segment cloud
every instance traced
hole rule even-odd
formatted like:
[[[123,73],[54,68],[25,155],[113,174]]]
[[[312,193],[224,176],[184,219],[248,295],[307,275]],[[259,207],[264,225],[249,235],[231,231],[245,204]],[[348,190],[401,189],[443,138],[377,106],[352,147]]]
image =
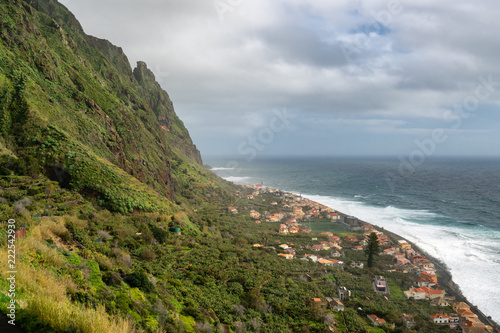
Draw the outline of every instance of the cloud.
[[[88,33],[105,38],[123,47],[133,65],[138,60],[145,60],[173,99],[177,111],[192,133],[201,138],[215,135],[232,137],[251,132],[261,121],[264,114],[275,108],[285,107],[306,117],[312,113],[334,118],[385,119],[387,126],[393,122],[410,122],[416,119],[442,119],[444,110],[449,109],[471,94],[478,83],[478,77],[491,75],[500,81],[500,71],[497,64],[500,41],[496,36],[500,23],[496,17],[500,4],[492,0],[481,0],[473,3],[463,0],[430,1],[388,0],[361,1],[293,0],[237,0],[204,1],[200,0],[146,1],[89,0],[84,2],[70,0],[67,5],[77,16]],[[497,105],[500,97],[496,89],[486,102]],[[215,131],[207,130],[207,123]]]

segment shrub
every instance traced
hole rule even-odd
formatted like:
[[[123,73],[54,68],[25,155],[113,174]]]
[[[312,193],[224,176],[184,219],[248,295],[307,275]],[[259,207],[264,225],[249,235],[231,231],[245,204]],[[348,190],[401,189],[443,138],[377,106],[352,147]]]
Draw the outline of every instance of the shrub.
[[[142,272],[135,272],[125,276],[125,282],[131,286],[132,287],[136,287],[145,292],[149,292],[154,290],[154,286],[149,280],[146,274]]]
[[[151,223],[150,222],[149,227],[154,237],[158,242],[158,243],[162,244],[166,242],[168,238],[168,232],[163,229],[158,227]]]
[[[196,322],[195,327],[198,332],[203,333],[208,333],[212,332],[213,329],[212,328],[208,322]]]
[[[120,285],[123,280],[118,272],[104,272],[102,278],[103,282],[110,286],[116,285]]]

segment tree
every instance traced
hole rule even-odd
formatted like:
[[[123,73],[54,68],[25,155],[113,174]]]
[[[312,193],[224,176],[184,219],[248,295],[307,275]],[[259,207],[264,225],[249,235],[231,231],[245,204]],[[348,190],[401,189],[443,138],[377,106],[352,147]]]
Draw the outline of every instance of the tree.
[[[369,268],[373,267],[374,259],[375,256],[378,255],[379,251],[379,246],[378,237],[376,233],[372,232],[369,236],[367,245],[365,246],[364,251],[367,256],[367,264],[368,268]]]

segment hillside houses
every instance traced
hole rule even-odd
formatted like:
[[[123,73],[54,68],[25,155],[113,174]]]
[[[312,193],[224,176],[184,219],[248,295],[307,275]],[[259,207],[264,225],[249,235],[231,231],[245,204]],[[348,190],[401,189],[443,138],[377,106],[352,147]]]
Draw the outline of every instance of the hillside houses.
[[[341,218],[339,214],[332,212],[330,213],[328,213],[328,218],[333,222],[341,221],[340,220]]]
[[[320,264],[324,266],[342,268],[344,263],[341,261],[333,259],[321,259],[317,261]]]
[[[261,218],[261,214],[257,211],[253,210],[250,210],[250,217],[254,219],[259,219]]]
[[[381,276],[375,276],[373,280],[373,284],[375,292],[389,294],[389,288],[386,280],[385,277]]]
[[[386,324],[386,322],[385,320],[380,318],[373,314],[367,316],[368,318],[374,326],[381,326],[385,324]]]
[[[402,317],[402,321],[404,326],[409,329],[413,329],[416,325],[416,323],[413,315],[405,314]]]
[[[342,301],[338,298],[333,298],[327,297],[326,300],[328,303],[328,307],[336,312],[343,312],[345,309],[345,307]]]
[[[406,299],[412,298],[421,302],[427,302],[432,308],[425,305],[427,309],[434,309],[436,313],[428,316],[428,324],[447,325],[466,333],[479,332],[488,332],[488,327],[482,323],[467,303],[455,302],[455,298],[448,296],[438,282],[438,277],[435,264],[406,240],[397,241],[380,231],[370,224],[337,212],[300,196],[281,192],[279,198],[267,195],[271,189],[257,187],[258,194],[252,192],[253,199],[248,196],[248,206],[255,209],[245,208],[252,219],[276,223],[275,234],[292,238],[289,236],[312,231],[301,224],[306,220],[312,223],[316,221],[323,222],[330,221],[356,232],[336,235],[332,232],[336,227],[315,233],[311,238],[298,236],[293,238],[294,245],[283,240],[285,237],[276,237],[275,254],[285,260],[292,260],[296,258],[314,263],[318,268],[311,268],[320,272],[335,275],[336,269],[344,270],[345,262],[349,263],[345,273],[366,275],[370,270],[363,271],[366,263],[362,261],[363,254],[354,250],[361,251],[371,233],[375,233],[381,247],[380,254],[384,255],[383,262],[386,268],[386,276],[392,284],[396,284],[393,290],[394,297],[401,295],[398,287],[405,286],[403,293]],[[344,302],[351,298],[351,291],[344,287],[337,287],[338,298],[318,299],[310,303],[335,311],[344,311]],[[373,291],[383,295],[382,299],[392,302],[388,282],[384,276],[375,276],[372,280]],[[400,324],[410,329],[422,324],[416,324],[412,313],[403,315]],[[368,314],[368,319],[374,326],[388,324],[382,319]],[[368,299],[368,295],[363,293],[355,286],[348,286],[354,288],[356,299]],[[400,272],[407,273],[407,278],[395,279],[391,272],[396,272],[400,276],[404,276]],[[237,207],[228,207],[229,213],[238,214]],[[257,248],[272,248],[258,244],[253,244]],[[247,196],[248,191],[240,194],[240,198]],[[261,198],[266,200],[266,204],[260,203]],[[260,194],[259,200],[254,199]],[[434,310],[428,310],[430,314]]]
[[[442,313],[438,313],[431,315],[431,318],[435,324],[440,325],[450,325],[450,327],[459,327],[463,333],[478,333],[493,332],[493,327],[486,325],[479,320],[477,315],[470,310],[470,306],[466,303],[462,302],[457,302],[453,304],[453,309],[457,313],[450,314]]]
[[[403,292],[407,299],[408,298],[421,299],[434,300],[442,298],[446,295],[445,294],[444,290],[435,289],[431,289],[427,287],[421,287],[419,288],[411,288],[410,290]]]

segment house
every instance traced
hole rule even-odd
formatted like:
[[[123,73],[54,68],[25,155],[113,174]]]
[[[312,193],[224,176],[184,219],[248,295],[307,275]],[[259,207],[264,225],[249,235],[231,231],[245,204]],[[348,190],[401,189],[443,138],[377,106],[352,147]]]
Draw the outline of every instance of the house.
[[[375,292],[384,293],[389,293],[389,290],[386,279],[382,276],[375,276],[373,280],[373,284],[375,291]]]
[[[426,259],[426,257],[419,255],[413,255],[411,258],[411,259],[413,263],[417,263],[420,259]]]
[[[362,230],[365,232],[367,232],[373,229],[373,226],[370,224],[366,224],[362,226]]]
[[[261,216],[262,215],[258,212],[254,210],[251,210],[250,213],[250,217],[255,219],[259,219]]]
[[[460,317],[465,320],[472,320],[477,321],[478,317],[477,315],[473,313],[470,309],[458,309],[458,311],[457,312]]]
[[[452,307],[453,307],[454,311],[458,312],[458,310],[462,309],[466,309],[470,310],[470,306],[467,303],[463,302],[457,302],[455,303],[454,303]]]
[[[318,252],[318,251],[322,251],[323,249],[324,248],[320,245],[315,245],[313,246],[312,246],[311,250]]]
[[[419,278],[415,279],[415,283],[416,282],[418,287],[429,287],[429,288],[437,285],[437,283],[433,280],[435,279],[431,279],[424,277]]]
[[[333,235],[329,237],[331,241],[338,242],[342,241],[341,240],[341,239],[340,237],[336,235]]]
[[[334,242],[331,243],[331,248],[338,249],[336,250],[341,250],[342,248],[338,243]]]
[[[492,328],[483,324],[482,322],[469,321],[465,321],[460,324],[463,333],[482,333],[491,332]]]
[[[339,268],[343,266],[343,262],[342,261],[334,260],[325,259],[321,259],[317,261],[317,262],[325,266],[330,267],[337,267]]]
[[[360,262],[354,262],[354,261],[349,265],[354,268],[358,268],[363,269],[364,267],[364,263],[363,263],[359,261]]]
[[[290,232],[289,231],[287,227],[285,226],[287,225],[281,224],[279,231],[279,234],[286,235]]]
[[[417,300],[426,298],[426,295],[425,290],[424,290],[420,288],[413,288],[408,291],[405,291],[404,293],[407,299],[412,298],[413,298]]]
[[[326,309],[328,305],[328,302],[319,298],[313,298],[310,300],[310,304],[318,306],[323,309]]]
[[[308,211],[308,215],[318,217],[319,215],[319,210],[317,209],[312,209]]]
[[[312,254],[305,254],[305,256],[301,259],[310,260],[316,263],[319,259],[323,259],[322,258]]]
[[[404,314],[402,317],[402,321],[404,326],[409,329],[413,329],[416,325],[415,321],[413,316],[411,315]]]
[[[238,212],[238,210],[234,207],[228,207],[228,211],[234,214],[237,214]]]
[[[368,242],[369,235],[373,233],[377,234],[377,240],[380,246],[390,245],[391,243],[391,242],[387,236],[383,233],[379,231],[375,230],[372,230],[372,232],[364,232],[365,238]]]
[[[254,196],[249,194],[248,196],[247,194],[247,199],[249,200],[253,200],[254,198]]]
[[[403,251],[406,255],[407,258],[409,259],[413,257],[415,254],[416,256],[416,251],[414,249],[406,247]]]
[[[275,206],[279,204],[276,202],[270,202],[272,203],[270,204]]]
[[[331,256],[334,257],[342,257],[342,255],[339,251],[335,250],[331,252]]]
[[[426,298],[430,300],[438,299],[439,298],[443,298],[445,295],[445,291],[443,290],[437,290],[431,289],[427,287],[422,287],[419,289],[423,289],[424,290],[426,294]]]
[[[296,227],[293,227],[289,228],[289,233],[292,234],[296,234],[298,233],[300,229]]]
[[[348,242],[358,242],[358,240],[355,236],[349,235],[347,235],[345,240]]]
[[[450,324],[454,323],[458,323],[460,322],[460,318],[458,314],[452,313],[454,314],[448,314],[448,316],[450,319]]]
[[[441,297],[439,298],[433,299],[430,304],[432,305],[430,306],[446,307],[450,306],[450,305],[445,299]]]
[[[271,222],[279,222],[283,219],[283,215],[281,214],[275,213],[277,214],[272,214],[269,218]]]
[[[396,264],[394,264],[398,267],[401,267],[412,263],[407,259],[403,257],[404,258],[398,258]]]
[[[354,250],[361,251],[363,250],[363,247],[361,246],[356,246],[355,245]]]
[[[321,259],[317,261],[319,263],[325,266],[332,267],[333,267],[333,262],[327,259]]]
[[[347,289],[347,288],[343,286],[339,286],[338,288],[338,292],[339,298],[341,301],[349,301],[349,299],[351,296],[351,291]]]
[[[284,259],[290,260],[294,258],[296,256],[292,254],[284,254],[280,253],[280,254],[277,255],[286,258]]]
[[[436,285],[438,284],[437,277],[436,275],[432,275],[424,272],[420,272],[419,275],[420,278],[422,279],[426,279],[430,282],[434,283]],[[429,287],[431,287],[430,285]]]
[[[344,262],[338,260],[332,259],[330,259],[331,263],[332,261],[334,265],[334,267],[341,268],[343,267],[344,263]]]
[[[341,300],[337,298],[333,298],[327,297],[326,299],[328,303],[328,308],[329,308],[337,312],[343,312],[345,309],[344,305]]]
[[[404,249],[409,248],[411,248],[411,246],[408,242],[404,240],[399,240],[401,241],[398,241],[400,248],[404,250]]]
[[[445,314],[432,314],[431,317],[434,323],[437,324],[449,324],[450,318]]]
[[[399,252],[399,250],[394,248],[391,248],[383,250],[382,254],[389,255],[393,255]]]
[[[395,253],[392,255],[394,260],[396,261],[401,258],[406,258],[405,254],[400,252],[396,252],[398,253]]]
[[[340,219],[340,215],[336,213],[328,213],[328,215],[329,219],[333,222],[335,221],[339,221]]]
[[[372,314],[367,316],[374,326],[380,326],[386,324],[386,321],[383,319],[377,317],[376,315]]]

